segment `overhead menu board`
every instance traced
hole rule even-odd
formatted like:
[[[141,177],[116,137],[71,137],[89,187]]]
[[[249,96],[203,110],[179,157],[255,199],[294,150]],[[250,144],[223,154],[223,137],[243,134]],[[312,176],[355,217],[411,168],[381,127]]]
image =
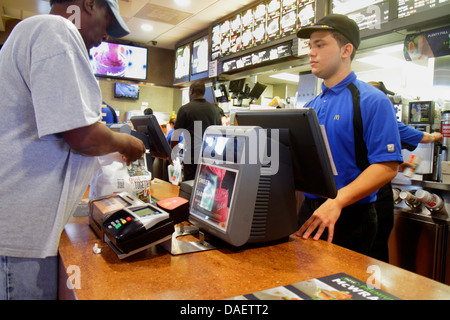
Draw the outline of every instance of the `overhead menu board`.
[[[287,42],[257,51],[250,54],[244,55],[240,57],[224,61],[222,65],[222,71],[225,73],[244,68],[250,66],[255,66],[261,64],[265,62],[272,61],[288,57],[292,55],[292,42]]]
[[[257,46],[263,44],[267,42],[266,17],[266,10],[267,6],[266,3],[262,3],[258,5],[257,5],[254,10],[254,20],[253,41],[253,45]]]
[[[297,27],[297,12],[298,4],[296,0],[282,0],[281,15],[280,21],[281,35],[282,37],[291,35],[296,33]]]
[[[267,40],[270,41],[275,40],[280,38],[280,28],[281,6],[281,0],[272,0],[268,2],[267,9],[267,22],[266,20],[267,28]]]
[[[369,29],[376,29],[380,28],[381,24],[385,23],[389,21],[389,1],[383,0],[332,0],[332,12],[335,13],[346,15],[357,23],[360,29],[360,30]]]
[[[422,12],[424,12],[430,9],[444,5],[450,3],[450,0],[398,0],[398,18],[402,18]]]
[[[209,64],[208,55],[208,35],[194,41],[192,46],[191,67],[191,74],[194,75],[204,72],[208,71],[208,62]]]
[[[315,0],[265,0],[248,9],[238,13],[230,18],[212,26],[211,60],[215,60],[259,46],[275,40],[295,34],[300,27],[311,24],[315,22]]]
[[[253,45],[253,28],[254,24],[253,17],[253,9],[248,9],[241,14],[242,27],[241,31],[242,35],[242,44],[241,49],[243,50],[251,48]]]
[[[190,63],[190,44],[186,44],[177,48],[176,52],[175,63],[175,83],[186,82],[184,81],[189,81]]]

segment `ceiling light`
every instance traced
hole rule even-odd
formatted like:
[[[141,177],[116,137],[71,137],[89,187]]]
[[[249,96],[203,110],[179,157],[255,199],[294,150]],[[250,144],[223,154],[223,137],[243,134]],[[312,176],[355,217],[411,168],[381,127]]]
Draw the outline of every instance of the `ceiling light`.
[[[175,4],[179,5],[177,6],[185,7],[189,6],[191,4],[191,0],[174,0]]]
[[[142,24],[141,27],[142,30],[148,32],[153,31],[153,26],[149,24]]]
[[[274,78],[287,81],[298,83],[299,81],[299,75],[292,74],[286,73],[280,73],[278,74],[272,75],[269,77]]]

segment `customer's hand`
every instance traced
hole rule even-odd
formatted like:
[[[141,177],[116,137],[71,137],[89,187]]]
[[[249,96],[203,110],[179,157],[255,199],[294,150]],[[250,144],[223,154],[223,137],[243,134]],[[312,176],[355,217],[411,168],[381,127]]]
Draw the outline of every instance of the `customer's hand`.
[[[146,149],[144,143],[139,139],[130,135],[126,134],[123,134],[123,138],[127,140],[125,144],[124,143],[125,147],[121,150],[122,157],[123,155],[123,160],[129,164],[130,163],[136,161],[136,160],[141,158],[144,153],[145,155]]]

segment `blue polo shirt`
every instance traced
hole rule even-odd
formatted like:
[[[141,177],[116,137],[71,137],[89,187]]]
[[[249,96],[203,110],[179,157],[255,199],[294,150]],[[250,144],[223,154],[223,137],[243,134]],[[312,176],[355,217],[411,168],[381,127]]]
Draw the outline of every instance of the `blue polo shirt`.
[[[355,148],[353,124],[353,101],[351,91],[346,87],[353,82],[360,92],[360,104],[363,127],[363,137],[368,150],[368,159],[370,164],[393,161],[402,162],[401,147],[398,126],[393,106],[385,94],[378,89],[358,79],[352,71],[342,82],[331,88],[322,85],[322,92],[307,106],[315,109],[318,117],[319,123],[325,127],[331,151],[338,174],[335,179],[338,190],[353,182],[361,174],[361,170],[357,166],[355,156]],[[370,203],[376,201],[376,191],[372,194],[357,203]],[[306,198],[318,198],[317,196],[306,194]]]
[[[422,139],[424,135],[424,132],[415,129],[410,126],[398,121],[398,126],[400,137],[402,143],[402,147],[407,149],[410,151],[414,150],[419,144]]]

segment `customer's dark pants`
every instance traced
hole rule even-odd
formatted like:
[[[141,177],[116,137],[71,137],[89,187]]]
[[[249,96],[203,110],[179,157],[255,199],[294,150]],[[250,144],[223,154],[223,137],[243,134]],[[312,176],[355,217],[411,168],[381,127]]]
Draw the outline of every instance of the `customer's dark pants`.
[[[372,204],[353,204],[343,209],[334,229],[333,243],[346,248],[366,255],[370,254],[373,243],[377,230],[377,217],[374,205]],[[325,200],[315,200],[305,199],[300,209],[298,218],[299,226],[300,227],[311,217],[314,212]],[[326,241],[328,237],[328,230],[326,229],[320,238]]]
[[[389,254],[388,243],[389,237],[393,228],[394,222],[394,203],[391,182],[380,189],[377,194],[377,200],[375,204],[377,214],[378,224],[377,232],[372,249],[370,256],[385,262],[389,264]]]

